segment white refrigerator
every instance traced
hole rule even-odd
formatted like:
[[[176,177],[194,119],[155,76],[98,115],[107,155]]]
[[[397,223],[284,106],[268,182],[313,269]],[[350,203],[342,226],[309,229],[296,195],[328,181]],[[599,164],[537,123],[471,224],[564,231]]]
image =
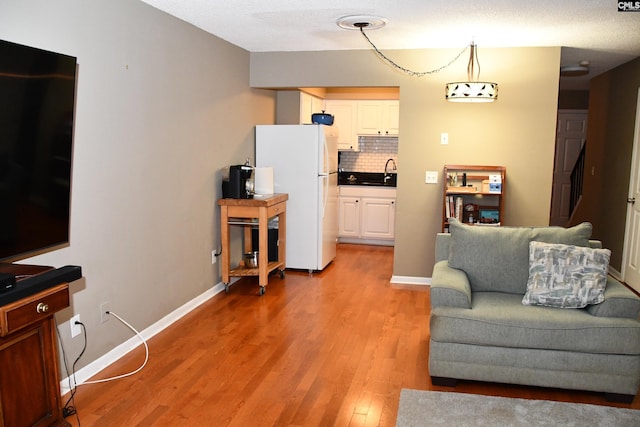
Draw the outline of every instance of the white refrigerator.
[[[294,269],[306,269],[310,272],[324,269],[336,256],[336,250],[338,227],[338,189],[337,182],[338,154],[336,138],[327,136],[325,125],[258,125],[256,129],[256,167],[273,167],[274,192],[279,193],[288,193],[286,220],[286,267]]]

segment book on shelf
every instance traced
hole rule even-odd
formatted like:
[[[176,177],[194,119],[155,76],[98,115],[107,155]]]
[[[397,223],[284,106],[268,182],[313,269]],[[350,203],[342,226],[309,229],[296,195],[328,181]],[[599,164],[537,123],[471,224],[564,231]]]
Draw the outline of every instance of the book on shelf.
[[[445,218],[447,218],[447,219],[451,217],[451,213],[449,197],[451,196],[446,196],[445,201]]]
[[[463,198],[461,197],[456,197],[455,200],[455,217],[458,221],[462,222],[463,202]]]

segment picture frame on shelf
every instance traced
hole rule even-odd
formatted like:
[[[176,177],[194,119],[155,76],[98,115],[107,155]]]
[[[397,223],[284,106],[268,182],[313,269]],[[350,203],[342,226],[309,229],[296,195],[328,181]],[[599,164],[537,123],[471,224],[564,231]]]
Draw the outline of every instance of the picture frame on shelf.
[[[479,207],[478,219],[480,223],[485,224],[496,224],[500,223],[500,212],[498,207],[492,206]]]

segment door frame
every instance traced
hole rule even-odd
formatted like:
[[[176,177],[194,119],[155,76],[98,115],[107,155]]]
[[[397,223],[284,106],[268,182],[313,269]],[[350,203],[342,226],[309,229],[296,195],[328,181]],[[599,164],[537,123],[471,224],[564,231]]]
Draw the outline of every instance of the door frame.
[[[632,155],[630,177],[628,193],[628,197],[633,197],[633,184],[640,174],[640,170],[636,170],[636,164],[638,159],[640,147],[640,88],[639,86],[637,99],[635,124]],[[625,224],[625,228],[622,259],[620,277],[623,282],[626,278],[626,271],[631,248],[631,236],[629,232],[631,224],[631,209],[633,209],[633,204],[627,204],[627,211]],[[640,292],[640,288],[635,290]],[[636,202],[640,203],[640,200]]]
[[[561,116],[574,115],[584,116],[585,124],[588,120],[588,109],[558,109],[556,119],[556,135],[554,149],[554,159],[553,174],[552,191],[550,204],[549,221],[550,225],[554,225],[552,219],[557,218],[553,216],[554,211],[559,212],[562,206],[562,188],[558,186],[556,179],[557,171],[556,173],[558,167],[562,167],[558,161],[558,147],[560,143],[559,137],[559,129],[561,121]],[[587,131],[585,126],[582,136],[582,147],[586,143]],[[571,212],[568,212],[567,222],[571,219]],[[567,223],[566,223],[561,226],[567,226]],[[559,195],[555,193],[559,191]]]

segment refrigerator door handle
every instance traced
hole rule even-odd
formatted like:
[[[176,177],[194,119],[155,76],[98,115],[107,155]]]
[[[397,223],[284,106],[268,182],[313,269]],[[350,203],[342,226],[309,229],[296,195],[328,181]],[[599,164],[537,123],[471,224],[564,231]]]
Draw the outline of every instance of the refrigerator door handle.
[[[322,142],[323,142],[324,153],[324,157],[323,168],[321,172],[323,174],[327,174],[327,177],[330,171],[329,158],[329,152],[328,145],[325,139],[323,138]]]
[[[324,196],[323,209],[322,218],[325,215],[328,201],[329,195],[329,181],[328,176],[325,180],[324,185]]]

